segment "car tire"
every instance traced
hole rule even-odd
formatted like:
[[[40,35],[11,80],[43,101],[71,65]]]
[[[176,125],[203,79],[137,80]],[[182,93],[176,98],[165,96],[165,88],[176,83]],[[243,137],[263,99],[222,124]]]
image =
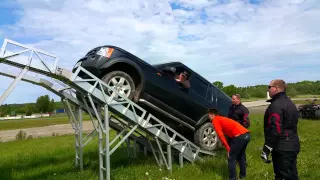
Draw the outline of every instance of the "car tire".
[[[132,100],[134,96],[136,87],[134,81],[130,75],[122,71],[113,71],[108,73],[102,77],[102,81],[103,81],[108,85],[117,89],[117,91],[125,95],[128,99]],[[117,97],[115,97],[114,100],[118,101],[122,101],[126,100],[122,98],[119,96]],[[112,95],[112,91],[108,91],[107,88],[105,91],[108,96],[110,96]],[[123,80],[123,85],[119,84],[121,80],[122,82]]]
[[[217,135],[213,127],[212,123],[208,122],[206,122],[195,132],[194,137],[195,142],[202,150],[211,151],[215,150],[218,146],[219,144],[219,140]]]

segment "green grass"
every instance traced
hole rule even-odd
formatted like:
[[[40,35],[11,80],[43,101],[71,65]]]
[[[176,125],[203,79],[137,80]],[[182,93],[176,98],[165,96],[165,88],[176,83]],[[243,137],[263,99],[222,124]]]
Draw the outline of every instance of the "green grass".
[[[294,98],[314,98],[315,97],[320,98],[320,95],[313,95],[308,94],[304,95],[298,95]]]
[[[74,167],[74,136],[59,136],[37,139],[0,143],[0,179],[42,179],[53,179],[80,180],[99,179],[99,174],[98,170],[99,164],[97,146],[97,139],[91,142],[85,147],[84,154],[84,171],[80,173],[78,169]],[[111,157],[111,175],[112,179],[151,179],[156,180],[166,177],[177,180],[194,179],[208,180],[215,179],[228,179],[228,171],[224,149],[219,150],[216,157],[206,157],[205,163],[197,163],[193,165],[190,163],[185,163],[183,168],[179,168],[177,158],[173,163],[173,173],[171,174],[162,167],[162,172],[151,155],[146,159],[142,154],[139,159],[132,159],[127,157],[127,153],[122,149],[118,149]],[[298,157],[298,170],[300,179],[320,179],[320,149],[320,133],[319,129],[320,125],[320,121],[302,120],[299,123],[299,134],[301,141],[301,151]],[[248,179],[252,180],[257,179],[273,179],[273,174],[272,165],[263,163],[260,158],[260,148],[263,144],[263,115],[251,115],[252,123],[250,128],[251,132],[251,140],[248,146],[247,152],[248,168]],[[148,172],[148,177],[144,174]]]
[[[53,125],[62,124],[68,124],[69,122],[68,116],[60,116],[56,117],[45,117],[36,119],[32,119],[4,120],[0,121],[0,131],[3,130],[21,129],[26,128],[41,127]],[[83,116],[83,117],[85,121],[90,120],[89,116],[87,115]]]
[[[309,102],[305,100],[293,100],[293,103],[298,104],[309,104]],[[319,102],[320,102],[320,101],[319,100]]]

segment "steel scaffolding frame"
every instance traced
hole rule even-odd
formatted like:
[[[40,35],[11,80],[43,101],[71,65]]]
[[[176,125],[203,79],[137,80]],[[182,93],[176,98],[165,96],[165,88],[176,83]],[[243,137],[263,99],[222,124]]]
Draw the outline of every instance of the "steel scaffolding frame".
[[[127,142],[128,154],[130,154],[130,140],[134,141],[133,152],[133,156],[136,156],[137,148],[137,144],[143,146],[145,155],[149,150],[154,156],[156,161],[159,166],[165,165],[168,170],[172,173],[172,156],[175,151],[178,154],[180,167],[183,167],[184,158],[192,163],[198,160],[204,160],[198,155],[201,153],[208,155],[214,155],[213,152],[204,151],[154,116],[103,82],[85,69],[79,66],[74,73],[57,66],[59,59],[55,56],[38,49],[32,48],[10,40],[5,39],[0,54],[0,62],[23,69],[18,75],[10,72],[1,72],[0,74],[15,79],[13,82],[0,98],[0,106],[16,86],[21,80],[41,86],[60,96],[65,107],[71,124],[75,132],[75,165],[80,167],[81,172],[83,169],[83,149],[94,136],[98,135],[99,152],[99,175],[100,179],[110,179],[110,156],[122,145]],[[82,115],[82,111],[86,111],[89,115],[94,127],[93,131],[83,138]],[[33,72],[50,77],[52,81],[32,78],[26,76],[27,71]],[[55,59],[53,66],[50,68],[40,55],[41,54],[46,55]],[[25,49],[18,52],[10,52],[8,48],[8,43]],[[118,132],[112,140],[109,133],[111,128]],[[40,63],[34,63],[33,55],[35,54],[40,59]],[[117,96],[123,97],[124,101],[118,102],[113,99]],[[64,87],[60,89],[52,84],[57,82]],[[29,56],[24,56],[20,54],[30,51]],[[80,77],[79,73],[86,74],[86,79]],[[106,90],[112,94],[106,95]],[[167,145],[163,149],[163,144]],[[75,107],[73,111],[72,105]],[[152,144],[156,144],[156,147]]]

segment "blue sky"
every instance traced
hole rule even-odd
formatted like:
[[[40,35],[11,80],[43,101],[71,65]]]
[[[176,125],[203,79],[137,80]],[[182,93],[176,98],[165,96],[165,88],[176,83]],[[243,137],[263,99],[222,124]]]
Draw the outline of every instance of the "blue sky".
[[[273,78],[281,78],[288,82],[294,82],[304,80],[319,80],[320,54],[320,26],[315,25],[320,23],[320,2],[316,0],[213,0],[209,1],[205,0],[192,1],[186,0],[163,0],[155,1],[135,0],[109,1],[101,0],[91,1],[70,0],[66,1],[56,0],[37,1],[33,0],[4,0],[0,5],[0,43],[5,38],[31,45],[57,55],[60,59],[59,65],[70,69],[77,60],[93,47],[103,44],[112,44],[123,48],[138,56],[151,64],[172,61],[181,61],[206,78],[210,81],[222,81],[226,85],[233,84],[237,86],[244,86],[260,84],[268,84]],[[34,102],[38,96],[48,94],[58,100],[58,98],[46,90],[21,82],[5,103]],[[13,80],[5,77],[0,77],[0,82],[5,85],[0,87],[0,95]],[[1,63],[0,68],[5,68]]]

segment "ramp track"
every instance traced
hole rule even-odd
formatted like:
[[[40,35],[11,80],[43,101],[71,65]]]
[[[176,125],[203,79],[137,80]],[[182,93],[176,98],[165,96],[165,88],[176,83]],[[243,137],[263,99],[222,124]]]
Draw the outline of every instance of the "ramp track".
[[[58,58],[54,55],[48,53],[7,39],[5,39],[0,54],[0,62],[23,70],[17,74],[10,72],[1,72],[0,75],[10,77],[15,79],[12,83],[0,98],[1,105],[21,80],[41,86],[61,97],[62,101],[66,107],[70,122],[75,132],[76,166],[80,166],[80,170],[83,170],[83,148],[94,136],[98,134],[99,142],[99,175],[100,179],[110,179],[110,157],[125,141],[129,146],[130,140],[134,141],[133,156],[135,156],[137,151],[136,144],[143,148],[144,153],[151,152],[154,156],[158,165],[165,165],[170,172],[172,172],[172,156],[176,154],[179,156],[179,161],[181,168],[183,165],[183,161],[186,160],[193,163],[198,160],[204,160],[200,157],[200,153],[207,155],[214,155],[214,153],[201,150],[199,147],[165,124],[160,120],[135,103],[113,89],[85,69],[79,66],[74,73],[58,66]],[[89,115],[95,128],[91,133],[84,138],[82,136],[82,111],[86,111]],[[26,76],[27,71],[35,73],[49,77],[45,79],[39,79]],[[119,133],[112,141],[109,136],[110,127]],[[52,66],[44,60],[43,56],[47,56],[54,59]],[[120,102],[114,101],[114,96],[119,96],[126,100]],[[17,51],[11,50],[9,45],[18,47],[23,50]],[[86,74],[86,79],[79,78],[79,73]],[[62,88],[55,87],[54,83],[60,84]],[[112,93],[110,96],[105,93],[107,90]],[[22,55],[28,53],[28,55]]]

